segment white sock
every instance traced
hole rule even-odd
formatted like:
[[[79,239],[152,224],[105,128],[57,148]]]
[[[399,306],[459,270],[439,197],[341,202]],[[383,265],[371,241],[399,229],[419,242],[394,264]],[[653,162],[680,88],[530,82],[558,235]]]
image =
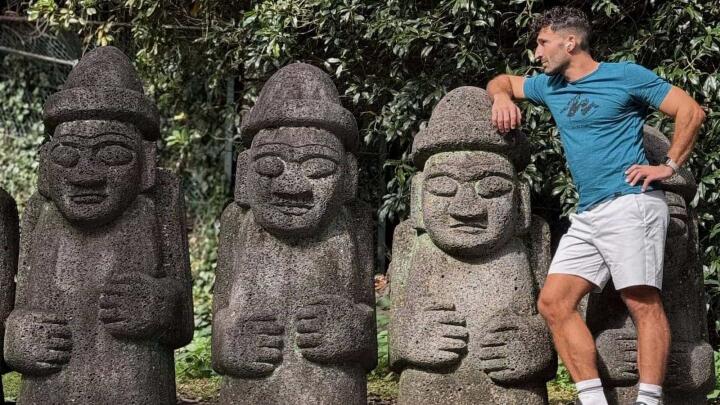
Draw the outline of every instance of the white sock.
[[[601,380],[597,377],[596,379],[586,380],[578,382],[575,384],[579,399],[582,405],[608,405],[602,386]]]
[[[643,383],[639,383],[638,396],[636,402],[641,402],[647,405],[660,405],[662,397],[662,387],[658,385],[649,384]]]

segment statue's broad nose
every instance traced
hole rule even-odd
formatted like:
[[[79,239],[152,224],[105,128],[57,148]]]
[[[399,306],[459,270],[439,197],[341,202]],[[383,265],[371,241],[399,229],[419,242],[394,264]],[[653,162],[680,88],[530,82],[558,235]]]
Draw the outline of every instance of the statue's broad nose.
[[[312,187],[310,183],[301,172],[299,167],[288,167],[283,173],[272,182],[271,190],[274,195],[280,198],[298,200],[308,200],[312,199]]]
[[[485,204],[475,191],[474,186],[467,184],[460,186],[456,194],[448,208],[448,214],[454,218],[461,221],[474,220],[478,220],[486,217],[487,211]]]
[[[79,161],[77,165],[72,169],[68,179],[71,184],[77,186],[90,188],[91,187],[99,187],[104,185],[107,180],[106,172],[94,162],[87,158],[82,157]]]

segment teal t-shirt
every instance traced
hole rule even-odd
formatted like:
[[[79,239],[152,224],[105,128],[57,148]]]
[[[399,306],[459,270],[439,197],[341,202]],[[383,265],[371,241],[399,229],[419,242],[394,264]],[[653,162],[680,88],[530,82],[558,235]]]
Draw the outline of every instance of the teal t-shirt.
[[[602,202],[620,195],[641,192],[641,183],[631,187],[625,180],[625,171],[634,164],[648,164],[643,145],[642,129],[649,106],[658,108],[670,90],[671,85],[651,71],[635,63],[624,62],[620,63],[600,63],[595,71],[573,82],[567,82],[562,74],[551,75],[541,74],[526,78],[524,85],[524,94],[531,102],[548,106],[559,130],[569,168],[580,197],[577,211],[581,212]]]

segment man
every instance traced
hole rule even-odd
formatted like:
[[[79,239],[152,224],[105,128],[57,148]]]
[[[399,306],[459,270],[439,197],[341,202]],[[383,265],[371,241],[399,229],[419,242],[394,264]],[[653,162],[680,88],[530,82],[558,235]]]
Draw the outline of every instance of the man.
[[[598,63],[589,52],[590,27],[586,16],[579,10],[564,7],[548,10],[536,24],[538,34],[535,55],[542,63],[545,74],[527,78],[507,75],[498,76],[488,83],[488,91],[493,100],[493,124],[503,133],[520,126],[520,111],[512,99],[526,99],[549,107],[558,126],[570,169],[580,196],[577,214],[571,216],[572,226],[560,243],[538,301],[538,308],[550,327],[556,347],[576,384],[581,404],[606,404],[596,365],[596,351],[591,334],[577,311],[578,302],[590,291],[601,289],[611,276],[637,327],[638,343],[639,393],[636,404],[654,405],[660,403],[670,337],[668,324],[660,298],[665,237],[668,220],[668,209],[661,191],[653,190],[651,182],[671,177],[689,157],[699,128],[706,116],[699,105],[682,90],[667,83],[645,68],[631,63]],[[642,128],[647,106],[652,106],[675,119],[675,132],[665,165],[649,166],[642,145]]]

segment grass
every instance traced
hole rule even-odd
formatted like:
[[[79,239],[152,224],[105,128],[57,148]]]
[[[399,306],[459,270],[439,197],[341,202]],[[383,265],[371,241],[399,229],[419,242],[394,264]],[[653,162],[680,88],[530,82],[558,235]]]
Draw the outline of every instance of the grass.
[[[216,377],[208,378],[178,378],[177,389],[179,397],[186,400],[190,403],[211,403],[216,402],[221,379]],[[567,374],[567,370],[561,364],[556,379],[547,384],[550,400],[550,405],[564,405],[572,401],[576,398],[574,387]],[[391,373],[385,377],[377,374],[370,374],[368,381],[368,395],[383,400],[391,400],[397,398],[398,388],[397,374]],[[15,400],[19,389],[20,377],[18,373],[12,372],[3,376],[3,383],[6,400]]]

